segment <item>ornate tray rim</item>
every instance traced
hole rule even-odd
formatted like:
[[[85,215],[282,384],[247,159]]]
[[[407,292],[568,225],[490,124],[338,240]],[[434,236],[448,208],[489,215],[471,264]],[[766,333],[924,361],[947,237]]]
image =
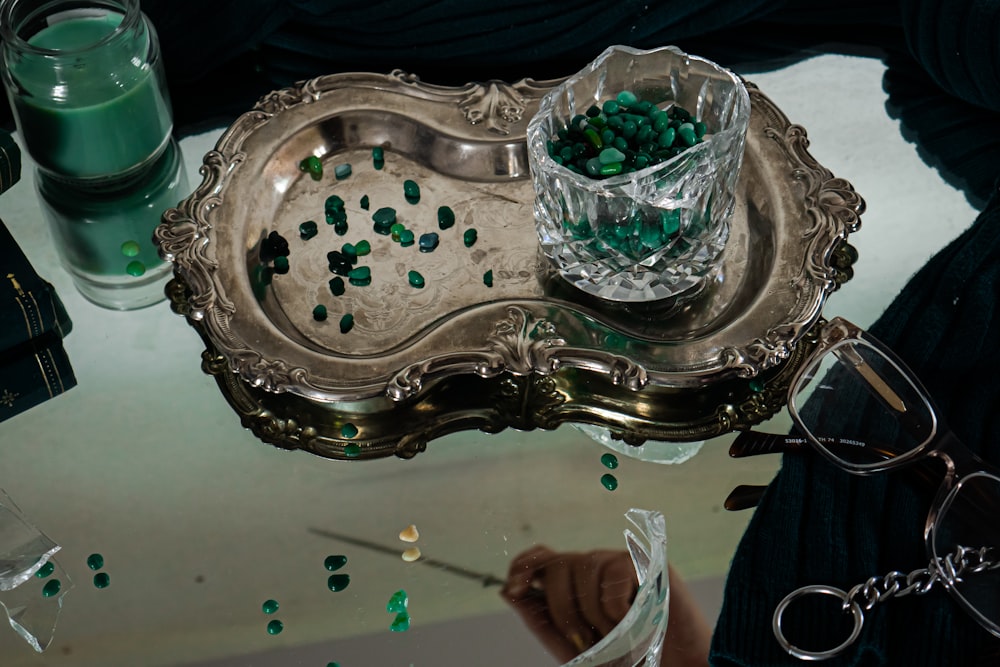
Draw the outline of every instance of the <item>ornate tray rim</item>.
[[[533,305],[574,308],[565,303],[548,304],[529,299],[489,305],[505,310],[484,350],[463,350],[417,359],[372,382],[346,386],[333,377],[321,377],[305,359],[322,356],[311,351],[292,360],[265,357],[245,340],[232,295],[228,294],[219,264],[211,251],[214,212],[225,203],[226,185],[247,157],[241,148],[249,137],[293,109],[320,104],[329,93],[351,87],[394,92],[458,108],[468,124],[449,128],[482,141],[486,136],[502,141],[519,140],[513,131],[554,83],[526,79],[511,85],[496,80],[453,88],[425,84],[413,75],[398,71],[389,74],[353,73],[322,76],[267,95],[230,126],[203,160],[201,185],[178,206],[167,211],[153,236],[164,259],[174,263],[175,274],[188,287],[184,312],[228,362],[230,369],[248,384],[273,393],[289,392],[319,402],[352,402],[382,396],[398,402],[416,397],[429,384],[453,376],[471,373],[487,379],[505,374],[547,376],[562,368],[577,368],[607,376],[613,383],[636,391],[650,385],[668,387],[700,387],[731,377],[752,378],[788,359],[798,342],[819,317],[825,298],[849,277],[849,263],[835,257],[849,235],[858,229],[865,204],[847,180],[836,178],[809,154],[806,131],[793,123],[755,86],[748,84],[753,109],[764,134],[788,162],[788,176],[803,188],[803,210],[810,223],[805,233],[807,248],[801,274],[795,277],[795,303],[786,320],[741,345],[727,345],[712,362],[678,371],[657,369],[613,352],[567,346]],[[593,316],[581,307],[584,316]]]

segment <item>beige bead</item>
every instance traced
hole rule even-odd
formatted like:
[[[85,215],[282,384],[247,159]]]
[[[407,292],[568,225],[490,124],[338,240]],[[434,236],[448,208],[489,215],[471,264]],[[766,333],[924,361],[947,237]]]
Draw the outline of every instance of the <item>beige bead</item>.
[[[417,547],[412,547],[404,551],[401,556],[404,561],[409,562],[413,562],[417,560],[421,557],[421,550]]]
[[[419,538],[419,533],[415,525],[411,524],[399,533],[399,539],[403,541],[411,543],[416,542]]]

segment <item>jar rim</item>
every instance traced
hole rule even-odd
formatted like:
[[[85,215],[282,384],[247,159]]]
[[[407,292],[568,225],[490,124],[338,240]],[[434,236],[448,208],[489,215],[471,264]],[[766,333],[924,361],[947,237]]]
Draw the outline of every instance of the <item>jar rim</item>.
[[[46,3],[33,9],[15,25],[13,14],[21,3],[14,1],[3,4],[0,16],[0,37],[6,45],[15,47],[18,51],[44,57],[63,57],[83,54],[98,49],[115,40],[122,34],[132,29],[141,19],[141,11],[139,0],[65,0]],[[34,21],[59,13],[82,9],[107,10],[122,14],[122,20],[114,29],[94,42],[82,47],[70,49],[55,49],[38,47],[29,43],[20,33],[20,28]]]

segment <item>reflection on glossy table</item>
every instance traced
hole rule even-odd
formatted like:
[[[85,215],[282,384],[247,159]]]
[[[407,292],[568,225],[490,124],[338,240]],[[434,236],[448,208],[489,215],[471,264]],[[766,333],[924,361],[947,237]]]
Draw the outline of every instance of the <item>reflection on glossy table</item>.
[[[722,579],[750,513],[725,513],[721,503],[735,484],[768,482],[779,459],[728,460],[729,436],[708,441],[697,458],[676,467],[645,464],[619,456],[618,489],[610,493],[601,484],[603,447],[566,425],[553,432],[458,433],[436,441],[414,460],[336,462],[272,448],[243,429],[211,378],[200,371],[201,340],[165,303],[127,314],[102,310],[80,298],[58,261],[28,174],[0,200],[0,214],[42,277],[54,283],[75,324],[65,343],[80,386],[0,425],[0,484],[34,523],[64,548],[56,557],[76,583],[66,599],[52,647],[38,655],[10,629],[0,626],[0,661],[5,667],[148,666],[295,666],[415,664],[554,664],[505,606],[494,587],[392,555],[333,540],[309,529],[333,531],[404,551],[397,533],[411,523],[418,525],[423,556],[501,578],[516,554],[538,542],[563,550],[624,547],[625,512],[631,507],[658,510],[666,516],[669,560],[703,595],[709,615],[717,612]],[[820,56],[771,72],[740,70],[810,135],[812,155],[835,174],[850,181],[869,205],[860,231],[850,237],[860,254],[853,280],[830,298],[824,311],[866,325],[873,321],[914,270],[975,218],[963,196],[922,163],[885,112],[879,60],[843,56]],[[385,604],[397,589],[406,589],[413,623],[409,632],[391,634]],[[331,593],[323,560],[330,554],[346,554],[350,586]],[[219,135],[211,131],[181,142],[192,174]],[[94,551],[104,554],[111,587],[96,589],[85,560]],[[264,629],[271,618],[281,618],[285,631],[272,637]],[[260,607],[270,597],[281,603],[279,613],[267,617]],[[781,414],[765,426],[780,431],[789,423]]]

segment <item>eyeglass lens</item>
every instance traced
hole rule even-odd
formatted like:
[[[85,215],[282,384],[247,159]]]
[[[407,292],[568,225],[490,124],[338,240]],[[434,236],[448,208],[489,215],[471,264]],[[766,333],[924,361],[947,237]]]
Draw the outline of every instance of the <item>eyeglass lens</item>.
[[[1000,634],[1000,478],[984,472],[972,474],[961,478],[943,503],[931,536],[934,555],[941,562],[945,583],[951,583],[952,592],[995,634]],[[964,557],[955,557],[960,546],[969,550]],[[949,571],[953,565],[958,571]]]
[[[850,464],[873,464],[906,454],[922,444],[933,432],[934,418],[929,405],[919,390],[896,365],[876,348],[862,341],[848,341],[839,344],[816,360],[792,395],[793,410],[798,414],[802,426],[835,458]]]

